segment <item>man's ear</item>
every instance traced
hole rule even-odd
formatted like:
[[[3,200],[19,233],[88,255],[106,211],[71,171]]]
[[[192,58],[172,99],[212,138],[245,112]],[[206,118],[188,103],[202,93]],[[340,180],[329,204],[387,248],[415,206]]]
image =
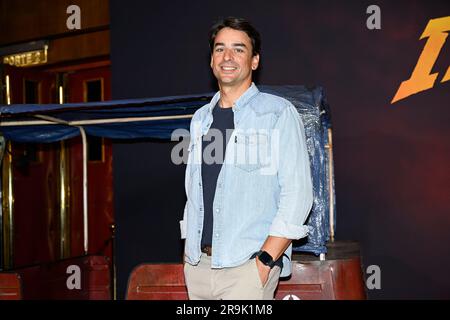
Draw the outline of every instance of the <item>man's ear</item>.
[[[260,56],[261,55],[257,54],[256,55],[252,57],[252,70],[256,70],[257,69],[259,65]]]
[[[213,67],[213,56],[211,53],[210,66],[212,69]]]

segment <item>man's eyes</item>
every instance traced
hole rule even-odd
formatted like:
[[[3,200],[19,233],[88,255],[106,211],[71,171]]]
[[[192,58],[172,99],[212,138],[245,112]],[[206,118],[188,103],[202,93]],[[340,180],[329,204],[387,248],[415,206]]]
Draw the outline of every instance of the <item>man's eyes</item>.
[[[234,48],[234,51],[238,53],[244,53],[244,49],[240,48]],[[217,48],[216,47],[215,52],[223,52],[224,50],[224,48]]]

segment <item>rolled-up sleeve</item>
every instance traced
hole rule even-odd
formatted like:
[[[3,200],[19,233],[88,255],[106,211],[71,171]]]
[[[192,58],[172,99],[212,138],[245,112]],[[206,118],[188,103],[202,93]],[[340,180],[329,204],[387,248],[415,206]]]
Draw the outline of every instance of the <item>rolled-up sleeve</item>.
[[[278,143],[278,167],[277,176],[280,188],[280,193],[277,212],[270,228],[269,235],[291,239],[299,239],[308,235],[309,229],[305,222],[311,209],[313,202],[313,191],[311,178],[310,165],[303,124],[299,114],[293,105],[289,103],[288,107],[283,110],[275,126],[279,136]]]

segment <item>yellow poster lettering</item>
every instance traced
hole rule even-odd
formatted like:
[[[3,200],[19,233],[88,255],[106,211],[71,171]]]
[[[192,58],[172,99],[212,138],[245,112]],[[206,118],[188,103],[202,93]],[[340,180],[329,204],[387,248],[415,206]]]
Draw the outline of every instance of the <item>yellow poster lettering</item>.
[[[432,88],[438,76],[438,73],[431,74],[432,69],[448,36],[448,31],[450,31],[450,16],[431,20],[430,20],[423,33],[419,39],[429,38],[426,43],[414,69],[411,76],[408,80],[402,82],[393,99],[391,104],[419,92]],[[450,80],[450,68],[449,66],[441,82],[444,82]]]

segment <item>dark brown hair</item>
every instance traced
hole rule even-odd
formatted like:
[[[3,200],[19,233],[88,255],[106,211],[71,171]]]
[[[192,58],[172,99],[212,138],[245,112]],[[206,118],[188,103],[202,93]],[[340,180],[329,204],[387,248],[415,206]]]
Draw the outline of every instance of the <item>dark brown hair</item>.
[[[243,31],[248,35],[251,40],[252,46],[252,55],[254,56],[260,54],[261,46],[261,40],[259,32],[246,20],[242,18],[229,17],[220,20],[213,25],[209,32],[209,39],[210,49],[212,53],[214,49],[214,42],[217,35],[220,30],[226,27],[236,30]]]

